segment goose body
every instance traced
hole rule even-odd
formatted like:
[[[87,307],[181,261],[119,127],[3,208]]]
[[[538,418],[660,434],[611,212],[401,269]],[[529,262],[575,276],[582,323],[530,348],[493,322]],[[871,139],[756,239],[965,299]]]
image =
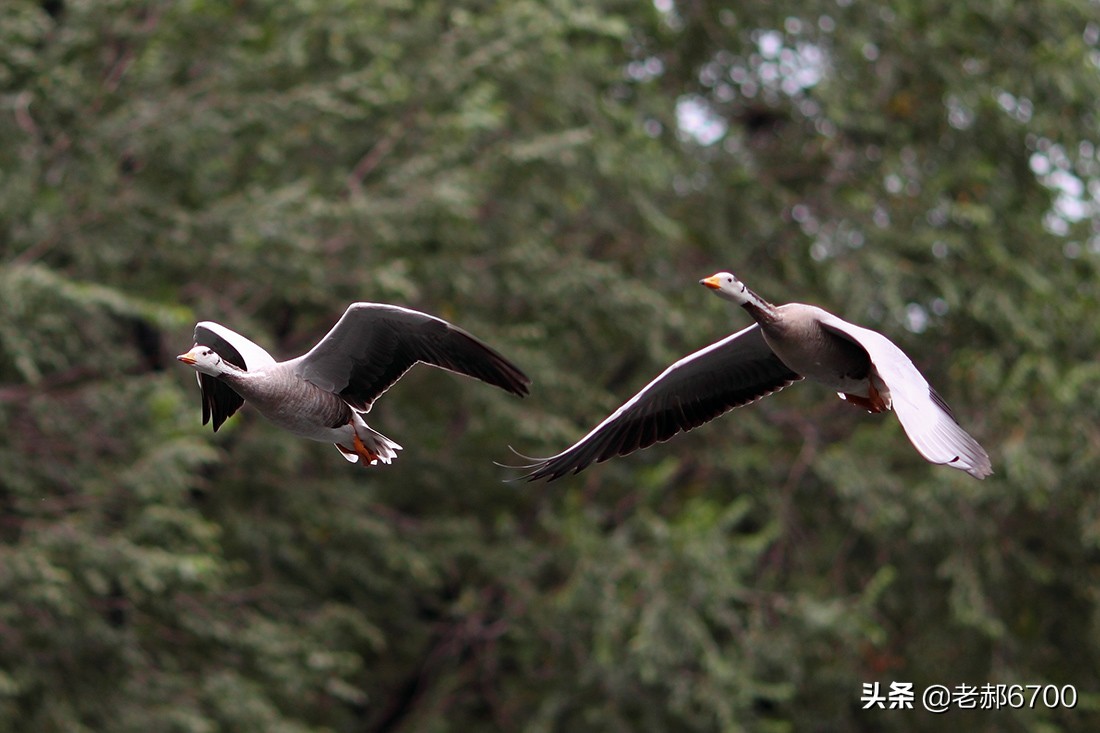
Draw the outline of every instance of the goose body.
[[[852,324],[816,306],[794,303],[774,307],[726,271],[699,281],[717,294],[742,306],[757,323],[677,361],[574,445],[553,457],[531,460],[527,479],[555,479],[617,456],[623,456],[700,425],[732,409],[750,403],[806,377],[836,391],[841,398],[874,413],[893,409],[915,449],[928,461],[960,469],[979,479],[993,473],[987,453],[957,422],[948,406],[899,347],[880,333]]]
[[[521,397],[528,393],[529,378],[517,367],[479,339],[448,322],[425,313],[387,304],[353,303],[326,336],[304,355],[279,363],[267,351],[245,337],[217,323],[205,321],[196,324],[193,349],[176,358],[196,369],[202,399],[203,425],[212,420],[214,432],[247,401],[272,423],[300,437],[333,443],[347,460],[367,464],[390,463],[403,447],[368,426],[364,418],[378,398],[416,363],[424,363],[479,379]]]

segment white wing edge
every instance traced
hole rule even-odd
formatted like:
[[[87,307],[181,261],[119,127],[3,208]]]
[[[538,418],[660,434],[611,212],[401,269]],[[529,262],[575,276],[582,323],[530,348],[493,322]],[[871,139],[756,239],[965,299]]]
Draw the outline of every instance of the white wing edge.
[[[929,462],[963,470],[979,479],[992,474],[992,469],[988,455],[978,442],[961,427],[942,402],[933,398],[933,389],[907,355],[887,337],[875,331],[855,325],[823,310],[822,323],[842,332],[861,345],[868,353],[876,371],[889,390],[898,419],[914,447]]]
[[[244,336],[220,324],[210,321],[202,321],[196,324],[196,328],[203,327],[213,332],[233,346],[245,361],[246,370],[250,371],[259,368],[276,364],[276,360],[264,349]]]

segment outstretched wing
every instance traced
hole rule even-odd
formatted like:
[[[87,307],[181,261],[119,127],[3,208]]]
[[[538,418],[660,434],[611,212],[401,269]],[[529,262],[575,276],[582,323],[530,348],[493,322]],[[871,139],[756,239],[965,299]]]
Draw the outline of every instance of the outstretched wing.
[[[307,353],[292,362],[295,372],[318,387],[337,393],[356,409],[369,410],[373,402],[415,364],[420,362],[475,378],[519,396],[528,394],[529,379],[520,369],[482,341],[444,320],[416,311],[396,306],[371,303],[353,303],[324,338]]]
[[[267,351],[245,337],[215,322],[205,321],[197,323],[194,334],[194,344],[210,347],[227,362],[247,371],[274,364],[274,360]],[[201,395],[204,425],[213,419],[213,429],[216,433],[221,425],[240,408],[244,401],[231,387],[215,377],[197,372]]]
[[[821,319],[822,326],[829,331],[855,342],[868,353],[874,369],[890,391],[894,410],[904,430],[915,448],[929,462],[946,465],[965,471],[980,480],[992,473],[989,456],[979,443],[960,426],[943,398],[933,389],[904,352],[886,337],[879,333],[850,323],[825,312]]]
[[[577,473],[593,463],[628,454],[703,424],[729,411],[784,388],[802,377],[788,368],[772,351],[765,341],[758,325],[753,325],[674,363],[572,447],[552,457],[537,460],[524,468],[533,469],[524,477],[530,480],[547,479],[554,480],[570,472]]]

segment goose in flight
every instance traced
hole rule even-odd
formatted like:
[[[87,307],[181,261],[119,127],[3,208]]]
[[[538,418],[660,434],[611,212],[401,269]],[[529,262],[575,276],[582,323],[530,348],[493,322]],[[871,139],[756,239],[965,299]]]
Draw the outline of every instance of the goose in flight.
[[[403,447],[369,427],[364,418],[376,400],[418,362],[473,377],[521,397],[528,395],[529,378],[502,355],[465,331],[435,316],[392,305],[362,302],[351,304],[333,328],[307,354],[279,363],[259,345],[224,326],[210,321],[198,322],[194,334],[194,346],[176,359],[196,369],[201,395],[203,425],[212,420],[214,432],[247,401],[274,424],[302,437],[333,444],[350,463],[362,460],[364,465],[389,464]]]
[[[992,473],[989,457],[981,445],[959,425],[949,407],[898,346],[878,332],[854,325],[820,308],[797,303],[775,306],[763,299],[726,271],[699,281],[716,294],[743,307],[757,323],[677,361],[570,448],[549,458],[530,460],[525,478],[554,480],[570,472],[577,473],[593,463],[628,454],[698,426],[740,406],[746,405],[806,377],[837,391],[839,397],[874,414],[893,409],[914,447],[927,461],[959,469],[980,480]]]

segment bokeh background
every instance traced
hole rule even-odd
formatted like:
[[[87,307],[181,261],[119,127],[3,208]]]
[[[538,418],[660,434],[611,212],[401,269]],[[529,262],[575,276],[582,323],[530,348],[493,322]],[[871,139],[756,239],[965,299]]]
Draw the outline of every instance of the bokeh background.
[[[1093,0],[1010,2],[803,0],[545,0],[8,0],[0,6],[0,724],[3,732],[821,731],[1100,730],[1100,156],[1100,6]],[[887,334],[909,353],[993,457],[996,474],[984,482],[920,460],[893,417],[866,415],[805,383],[667,443],[549,485],[508,482],[509,447],[538,456],[565,448],[673,360],[748,324],[748,316],[695,283],[728,268],[769,300],[811,302]],[[371,424],[407,447],[392,467],[349,466],[331,446],[298,440],[245,409],[216,435],[201,426],[195,375],[172,358],[189,347],[195,320],[217,319],[285,358],[305,352],[355,299],[403,304],[449,318],[511,356],[535,381],[527,400],[428,368],[414,370],[373,410]],[[864,683],[1076,685],[1077,708],[982,711],[861,710]]]

